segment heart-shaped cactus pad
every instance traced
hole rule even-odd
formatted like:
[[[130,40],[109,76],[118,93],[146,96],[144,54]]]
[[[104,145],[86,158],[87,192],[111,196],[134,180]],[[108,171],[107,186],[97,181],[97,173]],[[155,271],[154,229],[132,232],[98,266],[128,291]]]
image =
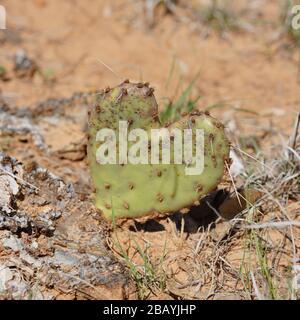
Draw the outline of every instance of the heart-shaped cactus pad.
[[[95,191],[95,206],[101,210],[105,217],[111,220],[115,218],[134,218],[153,213],[169,213],[186,208],[198,202],[200,198],[215,189],[222,179],[225,164],[229,156],[229,143],[225,135],[223,125],[206,113],[195,111],[182,117],[179,121],[162,125],[159,120],[157,104],[152,90],[147,83],[140,83],[134,84],[127,81],[112,89],[107,89],[98,95],[89,115],[88,154],[91,175]]]

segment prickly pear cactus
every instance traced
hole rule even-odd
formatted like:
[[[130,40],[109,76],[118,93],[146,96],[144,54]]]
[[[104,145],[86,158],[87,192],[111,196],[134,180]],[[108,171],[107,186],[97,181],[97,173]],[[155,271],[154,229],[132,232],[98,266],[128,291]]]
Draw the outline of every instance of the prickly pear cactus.
[[[223,176],[224,166],[229,154],[229,144],[224,132],[223,125],[207,114],[195,112],[183,118],[178,122],[168,126],[168,131],[175,128],[182,129],[204,129],[204,168],[201,174],[195,175],[186,175],[187,164],[174,161],[173,142],[172,138],[170,164],[146,164],[121,163],[113,164],[98,164],[97,151],[101,144],[97,138],[97,133],[100,129],[107,128],[112,129],[118,133],[120,120],[126,120],[129,125],[128,130],[139,128],[148,132],[152,129],[161,127],[158,118],[158,110],[152,87],[151,89],[148,84],[134,84],[126,81],[113,89],[107,89],[97,97],[96,103],[90,113],[89,120],[89,132],[88,155],[91,174],[95,190],[95,204],[108,219],[128,217],[134,218],[156,212],[161,213],[170,213],[191,206],[206,194],[215,189]],[[117,135],[116,145],[119,145],[122,138]],[[150,147],[148,147],[149,158],[151,153]],[[128,143],[128,149],[133,144]],[[117,157],[121,156],[118,152]]]

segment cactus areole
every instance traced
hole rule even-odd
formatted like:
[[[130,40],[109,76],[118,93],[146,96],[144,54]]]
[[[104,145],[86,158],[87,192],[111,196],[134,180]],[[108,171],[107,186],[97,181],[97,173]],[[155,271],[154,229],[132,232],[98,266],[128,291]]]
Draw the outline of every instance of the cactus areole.
[[[95,204],[109,221],[115,218],[134,218],[153,213],[169,213],[189,207],[205,195],[216,188],[222,178],[225,164],[229,156],[229,143],[225,135],[223,125],[208,114],[197,111],[185,116],[178,122],[162,126],[158,119],[158,109],[152,88],[146,83],[140,83],[136,84],[127,81],[112,89],[108,88],[102,93],[98,95],[89,116],[88,155],[91,175],[95,191]]]

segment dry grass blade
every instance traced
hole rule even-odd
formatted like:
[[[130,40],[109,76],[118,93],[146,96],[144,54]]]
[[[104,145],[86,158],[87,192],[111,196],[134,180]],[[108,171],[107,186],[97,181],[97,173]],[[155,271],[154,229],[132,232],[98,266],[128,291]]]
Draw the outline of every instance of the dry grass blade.
[[[226,168],[231,180],[234,190],[235,193],[237,197],[240,207],[242,208],[242,204],[241,202],[239,192],[238,194],[237,190],[234,180],[232,176],[227,162],[225,162]]]
[[[268,222],[264,223],[247,225],[241,226],[242,228],[249,229],[255,229],[274,228],[284,228],[292,226],[300,227],[300,221],[281,221],[279,222]]]
[[[37,187],[30,183],[17,176],[2,168],[0,168],[1,171],[6,174],[17,180],[18,180],[23,183],[32,188],[38,191],[39,190],[38,187]]]
[[[297,153],[295,152],[297,140],[299,127],[300,117],[300,112],[298,112],[295,122],[294,128],[291,136],[290,145],[290,150],[293,151],[292,160],[295,155],[297,156]],[[298,154],[298,156],[298,161],[300,158]]]
[[[250,271],[250,274],[253,286],[256,296],[258,300],[264,300],[264,299],[261,293],[260,292],[259,287],[258,289],[257,283],[255,279],[254,275],[252,271]]]

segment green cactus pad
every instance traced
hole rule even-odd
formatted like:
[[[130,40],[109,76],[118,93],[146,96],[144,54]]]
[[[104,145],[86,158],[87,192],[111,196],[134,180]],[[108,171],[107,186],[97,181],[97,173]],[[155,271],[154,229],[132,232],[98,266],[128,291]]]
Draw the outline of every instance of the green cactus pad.
[[[109,128],[118,132],[119,120],[126,120],[129,124],[128,130],[139,128],[148,132],[152,129],[161,127],[157,117],[158,111],[157,104],[151,87],[147,84],[132,84],[127,81],[112,89],[107,89],[97,97],[96,105],[92,108],[89,119],[89,132],[88,155],[91,174],[95,190],[95,204],[103,213],[106,218],[110,220],[114,218],[134,218],[153,213],[170,213],[191,206],[206,194],[215,189],[222,179],[225,163],[229,155],[229,143],[224,132],[223,125],[207,114],[199,112],[195,112],[185,117],[179,121],[167,127],[168,131],[175,128],[182,129],[194,129],[204,129],[204,171],[198,175],[187,175],[185,171],[187,164],[174,164],[174,156],[171,148],[171,164],[99,164],[96,160],[97,149],[100,145],[96,138],[97,133],[100,129]],[[128,149],[133,144],[128,143]],[[148,151],[150,159],[150,147]]]

